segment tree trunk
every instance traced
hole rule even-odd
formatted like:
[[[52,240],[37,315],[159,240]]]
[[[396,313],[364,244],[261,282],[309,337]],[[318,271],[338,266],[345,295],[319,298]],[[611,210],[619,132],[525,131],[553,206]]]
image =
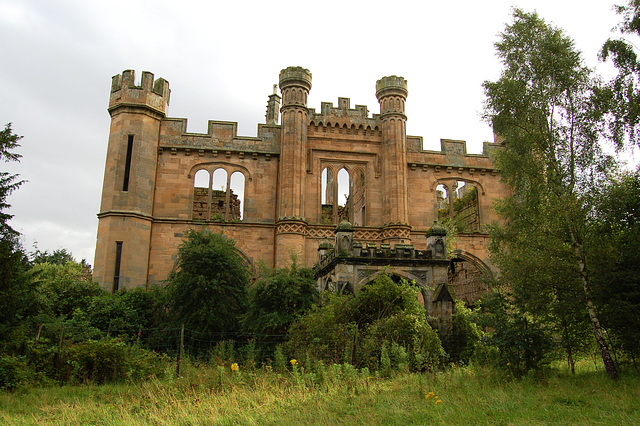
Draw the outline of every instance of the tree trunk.
[[[568,331],[568,326],[565,320],[563,320],[563,326],[565,335],[566,343],[567,360],[572,374],[575,374],[575,363],[573,357],[572,351],[571,344]]]
[[[579,269],[584,291],[588,313],[594,332],[594,337],[599,348],[605,369],[610,378],[614,380],[618,380],[618,375],[617,370],[606,343],[602,330],[593,302],[591,295],[591,291],[583,255],[580,244],[577,239],[573,231],[571,233],[572,241],[578,262]]]
[[[615,364],[611,356],[603,335],[602,331],[590,294],[588,283],[588,281],[584,280],[583,284],[585,288],[586,301],[589,315],[594,331],[595,338],[601,353],[602,359],[607,373],[611,379],[616,380],[618,379],[618,375]]]

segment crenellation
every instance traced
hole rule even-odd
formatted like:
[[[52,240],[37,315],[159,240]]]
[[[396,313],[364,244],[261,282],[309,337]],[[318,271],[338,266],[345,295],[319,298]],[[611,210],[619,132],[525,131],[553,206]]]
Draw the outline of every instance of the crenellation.
[[[142,74],[141,84],[139,86],[135,85],[135,70],[126,70],[120,75],[116,75],[112,77],[112,85],[108,111],[112,114],[117,114],[119,109],[123,109],[127,112],[133,112],[135,108],[143,108],[149,112],[158,113],[164,116],[169,105],[170,95],[169,83],[165,80],[161,78],[157,79],[154,84],[154,75],[146,70]]]

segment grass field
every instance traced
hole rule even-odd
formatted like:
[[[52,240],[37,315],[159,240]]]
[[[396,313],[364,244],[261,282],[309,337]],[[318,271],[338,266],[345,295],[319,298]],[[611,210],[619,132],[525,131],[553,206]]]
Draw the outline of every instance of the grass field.
[[[112,425],[161,424],[197,425],[204,424],[253,425],[341,424],[358,425],[460,424],[521,425],[525,424],[628,425],[640,424],[640,376],[624,374],[618,382],[611,382],[603,372],[583,370],[574,376],[561,371],[551,372],[541,379],[512,380],[489,370],[464,368],[455,368],[436,374],[402,374],[389,378],[379,378],[349,366],[316,367],[311,372],[295,365],[293,371],[279,372],[262,369],[246,372],[242,365],[237,372],[230,368],[187,365],[180,379],[151,379],[142,383],[115,385],[83,385],[41,388],[23,388],[11,393],[0,393],[0,424],[32,424],[108,424]]]

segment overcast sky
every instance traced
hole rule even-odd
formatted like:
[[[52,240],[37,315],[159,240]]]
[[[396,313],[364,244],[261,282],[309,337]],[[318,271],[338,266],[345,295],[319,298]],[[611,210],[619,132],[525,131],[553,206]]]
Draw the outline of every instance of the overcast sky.
[[[584,55],[587,64],[606,74],[612,70],[597,63],[597,52],[619,19],[612,10],[613,3],[605,0],[510,0],[429,2],[379,1],[271,1],[49,0],[0,0],[0,126],[12,121],[15,133],[25,136],[18,152],[23,155],[21,163],[1,166],[29,181],[10,197],[12,226],[24,234],[24,246],[31,252],[35,240],[40,250],[69,249],[78,261],[84,258],[92,265],[110,119],[106,111],[112,75],[134,68],[138,80],[143,69],[169,81],[172,92],[168,116],[187,118],[190,132],[205,132],[207,119],[237,121],[240,135],[255,136],[258,122],[263,122],[268,97],[281,69],[293,65],[307,67],[314,76],[308,105],[319,110],[321,101],[337,103],[338,97],[351,97],[351,105],[366,104],[372,114],[380,112],[375,95],[375,80],[387,75],[399,75],[408,79],[407,134],[424,137],[427,149],[439,149],[440,138],[467,140],[469,152],[480,153],[483,141],[493,140],[492,131],[480,118],[483,100],[482,81],[497,79],[500,69],[493,45],[506,22],[510,22],[512,5],[528,11],[536,10],[544,19],[564,29]]]

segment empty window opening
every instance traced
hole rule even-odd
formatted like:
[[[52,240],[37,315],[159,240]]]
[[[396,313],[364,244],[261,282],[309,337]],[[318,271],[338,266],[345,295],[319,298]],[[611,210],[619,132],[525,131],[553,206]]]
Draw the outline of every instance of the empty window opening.
[[[348,171],[343,167],[338,173],[338,204],[337,212],[338,218],[338,222],[345,220],[350,220],[350,210],[349,208],[351,203],[350,194],[350,177]]]
[[[201,169],[196,172],[194,179],[193,215],[193,219],[207,220],[209,216],[208,208],[210,177],[209,172]]]
[[[474,232],[480,229],[479,217],[478,190],[476,186],[469,182],[461,181],[450,181],[443,184],[439,184],[436,189],[437,215],[437,220],[441,223],[445,224],[449,223],[454,227],[457,232]]]
[[[122,242],[116,242],[116,247],[115,266],[114,270],[113,291],[114,293],[118,291],[120,286],[120,271],[121,267],[122,249]]]
[[[352,224],[358,226],[365,226],[365,204],[366,206],[365,197],[365,175],[363,170],[357,169],[354,173],[351,189],[351,204],[350,209],[352,212]]]
[[[123,184],[123,191],[128,191],[129,182],[131,165],[132,159],[132,153],[133,147],[134,135],[128,135],[127,149],[126,154],[125,166]]]
[[[226,170],[220,168],[215,170],[213,174],[211,190],[212,188],[211,218],[215,220],[224,220],[226,217],[226,210],[225,206],[228,175]]]
[[[321,224],[331,224],[335,222],[334,215],[334,195],[336,190],[332,170],[328,168],[324,168],[321,175]]]
[[[245,177],[243,173],[236,171],[231,175],[229,187],[230,218],[233,220],[242,220],[243,218],[244,197],[245,187]]]
[[[192,214],[193,219],[222,221],[229,220],[242,220],[245,189],[245,177],[243,173],[238,171],[232,173],[230,177],[226,169],[218,168],[211,174],[206,170],[202,169],[197,171],[194,178],[194,192]]]

